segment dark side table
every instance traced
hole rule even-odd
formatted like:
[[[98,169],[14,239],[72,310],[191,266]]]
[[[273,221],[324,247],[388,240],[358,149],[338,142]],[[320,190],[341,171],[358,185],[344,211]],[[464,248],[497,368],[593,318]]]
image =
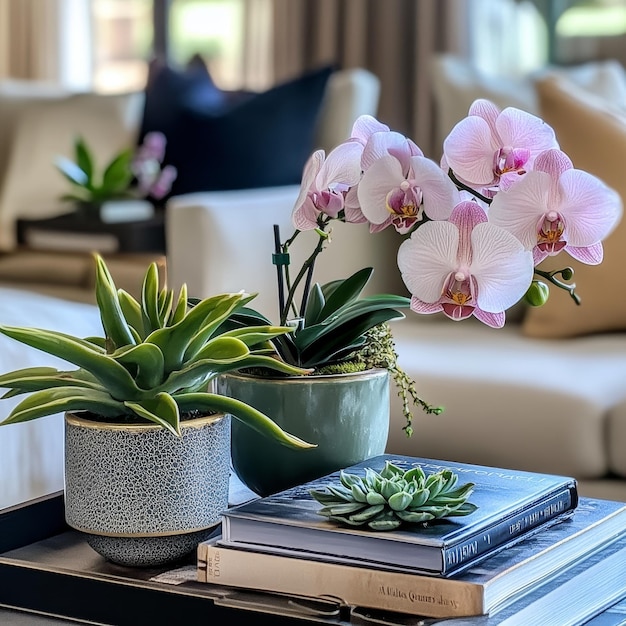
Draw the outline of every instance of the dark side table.
[[[42,219],[18,219],[16,224],[18,244],[32,249],[74,251],[92,251],[116,253],[153,252],[165,253],[165,242],[164,209],[157,209],[152,217],[143,220],[109,223],[102,221],[96,217],[73,212]]]

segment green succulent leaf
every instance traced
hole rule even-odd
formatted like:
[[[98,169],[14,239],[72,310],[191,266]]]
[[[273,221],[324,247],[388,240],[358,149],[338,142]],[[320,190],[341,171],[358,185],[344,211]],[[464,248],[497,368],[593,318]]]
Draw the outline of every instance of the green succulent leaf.
[[[458,482],[449,470],[443,470],[427,477],[421,468],[412,468],[406,471],[387,461],[380,473],[365,467],[365,478],[342,471],[340,475],[340,483],[327,485],[324,489],[310,490],[311,496],[325,507],[319,513],[336,521],[352,525],[366,524],[371,530],[387,531],[398,527],[403,523],[417,523],[421,524],[448,517],[472,514],[478,507],[466,501],[475,486],[470,483],[449,491],[448,486],[454,487]],[[430,495],[429,489],[424,486],[428,483],[439,490],[438,499],[451,501],[445,505]],[[332,510],[339,502],[345,508],[338,510]],[[355,513],[348,513],[351,503],[355,508]]]
[[[1,397],[7,398],[29,392],[44,390],[51,387],[59,387],[76,386],[106,391],[89,373],[80,370],[68,371],[60,371],[53,368],[27,368],[19,370],[0,376],[0,386],[11,389]]]
[[[0,332],[20,342],[58,357],[76,365],[90,372],[102,385],[106,387],[114,398],[131,398],[137,396],[139,389],[129,372],[121,365],[107,355],[102,354],[93,347],[89,347],[84,342],[57,332],[35,329],[0,326]]]
[[[150,390],[156,387],[162,383],[164,379],[164,359],[161,350],[154,344],[143,343],[138,345],[127,347],[117,351],[112,356],[112,358],[123,365],[128,370],[130,365],[134,371],[135,382],[140,389]]]
[[[187,298],[187,285],[183,284],[180,289],[178,298],[176,303],[171,312],[167,325],[171,326],[179,322],[183,319],[187,312],[188,307]]]
[[[174,396],[181,412],[194,410],[203,411],[213,411],[227,413],[261,434],[269,437],[288,447],[295,448],[315,448],[316,444],[309,443],[285,431],[265,414],[239,400],[216,394],[208,393],[181,393]]]
[[[142,399],[140,402],[124,402],[125,406],[132,410],[136,414],[167,429],[175,435],[180,436],[180,419],[179,408],[177,403],[172,396],[166,393],[159,393],[153,398]]]
[[[24,422],[59,413],[70,411],[90,411],[99,415],[113,417],[125,414],[125,408],[123,404],[113,399],[108,393],[74,386],[68,387],[56,387],[34,392],[17,405],[0,425],[6,425]]]
[[[129,293],[122,289],[118,289],[118,300],[123,315],[130,327],[136,331],[142,341],[147,335],[142,314],[141,304]]]
[[[96,299],[100,312],[101,319],[106,336],[110,338],[114,343],[117,348],[126,345],[134,345],[136,342],[125,317],[119,300],[117,291],[111,275],[102,257],[97,254],[95,258],[96,264]]]
[[[159,316],[159,284],[158,269],[156,263],[151,263],[145,276],[142,288],[142,311],[146,321],[148,322],[148,327],[154,330],[162,328]]]

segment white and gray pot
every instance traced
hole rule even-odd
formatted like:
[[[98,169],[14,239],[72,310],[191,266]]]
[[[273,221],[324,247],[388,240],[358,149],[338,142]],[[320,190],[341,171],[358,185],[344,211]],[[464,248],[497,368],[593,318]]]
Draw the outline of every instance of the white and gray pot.
[[[230,417],[222,414],[181,421],[182,438],[154,424],[111,424],[92,421],[77,413],[68,413],[65,417],[65,498],[66,520],[69,526],[84,533],[89,545],[108,560],[126,566],[155,566],[181,559],[195,550],[198,543],[208,537],[219,522],[221,512],[227,508],[230,460]]]

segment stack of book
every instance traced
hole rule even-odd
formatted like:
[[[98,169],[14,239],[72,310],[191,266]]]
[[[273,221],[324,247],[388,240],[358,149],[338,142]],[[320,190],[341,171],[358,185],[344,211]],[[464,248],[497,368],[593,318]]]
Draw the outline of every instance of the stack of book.
[[[364,475],[366,467],[380,472],[387,460],[404,469],[419,465],[427,475],[447,468],[460,475],[460,481],[476,483],[470,501],[479,508],[467,517],[454,517],[424,525],[411,525],[391,531],[379,532],[341,525],[318,514],[321,505],[309,494],[312,489],[320,490],[339,481],[339,472],[276,494],[235,506],[224,512],[220,535],[198,546],[198,581],[207,583],[298,597],[333,599],[365,619],[393,623],[393,616],[401,614],[430,618],[423,624],[482,626],[535,624],[561,626],[584,624],[626,597],[626,503],[578,497],[576,482],[573,478],[418,458],[382,455],[346,469],[347,473]],[[608,613],[612,625],[626,622],[626,615],[617,608]]]

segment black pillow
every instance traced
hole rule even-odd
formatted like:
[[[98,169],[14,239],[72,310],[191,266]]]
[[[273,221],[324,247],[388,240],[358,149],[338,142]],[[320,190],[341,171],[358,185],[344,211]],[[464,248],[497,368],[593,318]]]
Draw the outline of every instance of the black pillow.
[[[177,195],[200,191],[239,189],[296,184],[300,182],[303,167],[313,148],[317,121],[327,82],[334,68],[329,66],[311,72],[261,93],[239,92],[220,92],[222,97],[213,99],[198,97],[198,91],[181,89],[167,94],[167,99],[176,99],[175,108],[177,112],[175,119],[167,119],[168,126],[161,122],[161,127],[150,127],[146,121],[141,131],[162,130],[168,139],[165,162],[174,165],[179,172],[169,195]],[[146,93],[146,101],[153,98],[154,93]]]

